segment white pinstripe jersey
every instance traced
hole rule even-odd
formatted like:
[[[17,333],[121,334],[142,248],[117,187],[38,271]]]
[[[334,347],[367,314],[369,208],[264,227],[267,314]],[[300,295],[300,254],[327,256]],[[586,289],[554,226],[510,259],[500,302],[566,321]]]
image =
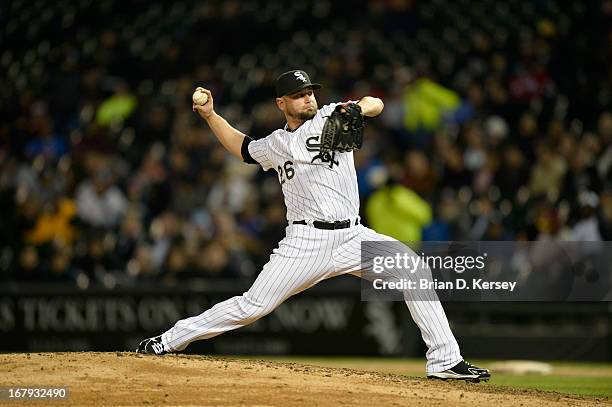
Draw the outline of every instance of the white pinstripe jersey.
[[[289,222],[301,220],[338,221],[357,217],[359,213],[359,198],[357,180],[354,163],[353,152],[325,154],[319,153],[320,138],[325,121],[339,103],[333,103],[321,107],[313,118],[305,122],[293,132],[281,128],[262,139],[250,142],[248,146],[250,155],[267,171],[272,168],[277,171],[287,209],[287,218]]]

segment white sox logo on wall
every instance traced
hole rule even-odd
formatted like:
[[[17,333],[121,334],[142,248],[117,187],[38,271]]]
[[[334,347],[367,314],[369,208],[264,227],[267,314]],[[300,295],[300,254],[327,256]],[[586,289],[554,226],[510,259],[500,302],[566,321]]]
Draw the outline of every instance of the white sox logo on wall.
[[[339,162],[335,158],[336,152],[327,153],[329,152],[320,153],[320,145],[319,140],[319,136],[311,136],[306,141],[306,147],[308,151],[315,152],[319,152],[319,153],[312,158],[311,163],[313,163],[318,159],[320,159],[322,163],[329,163],[329,167],[333,169],[333,165],[339,165]]]
[[[307,82],[307,80],[303,74],[302,72],[294,72],[294,76],[298,79],[305,83]]]

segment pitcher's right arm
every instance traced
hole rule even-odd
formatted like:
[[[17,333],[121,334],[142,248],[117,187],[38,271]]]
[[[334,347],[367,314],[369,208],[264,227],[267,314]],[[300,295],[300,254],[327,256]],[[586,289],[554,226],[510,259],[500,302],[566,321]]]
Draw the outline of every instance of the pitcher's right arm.
[[[193,104],[193,111],[198,113],[207,123],[212,131],[223,146],[228,151],[233,155],[243,161],[243,157],[241,153],[241,148],[246,135],[232,126],[221,116],[214,111],[214,107],[212,94],[208,89],[198,88],[199,89],[208,95],[208,101],[203,105],[199,105]]]

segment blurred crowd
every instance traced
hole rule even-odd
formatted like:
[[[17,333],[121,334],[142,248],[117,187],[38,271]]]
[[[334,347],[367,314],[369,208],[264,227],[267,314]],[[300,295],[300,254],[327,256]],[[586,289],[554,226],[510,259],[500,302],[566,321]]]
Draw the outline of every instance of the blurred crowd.
[[[349,11],[339,2],[321,1],[311,6],[273,1],[145,2],[102,1],[71,4],[13,1],[1,15],[3,90],[0,106],[0,280],[72,282],[83,288],[93,285],[113,286],[163,281],[170,284],[195,278],[254,278],[286,230],[285,210],[276,175],[238,161],[225,152],[207,127],[191,110],[191,94],[196,85],[212,89],[217,111],[242,131],[258,139],[285,124],[274,104],[273,81],[283,70],[301,68],[326,87],[316,94],[319,104],[355,99],[368,94],[382,98],[386,107],[381,117],[367,121],[364,148],[355,154],[364,223],[402,240],[612,240],[612,1],[535,2],[505,2],[374,0],[357,2]],[[38,10],[39,16],[31,27],[19,22]]]

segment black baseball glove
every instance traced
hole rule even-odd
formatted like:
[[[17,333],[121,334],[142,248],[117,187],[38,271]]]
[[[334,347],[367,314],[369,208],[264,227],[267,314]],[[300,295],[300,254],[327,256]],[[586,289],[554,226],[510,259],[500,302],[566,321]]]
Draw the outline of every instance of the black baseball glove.
[[[340,152],[347,152],[361,148],[363,140],[364,118],[362,114],[361,108],[358,104],[352,103],[338,105],[328,118],[323,127],[320,145],[320,150],[322,153],[335,151]]]

